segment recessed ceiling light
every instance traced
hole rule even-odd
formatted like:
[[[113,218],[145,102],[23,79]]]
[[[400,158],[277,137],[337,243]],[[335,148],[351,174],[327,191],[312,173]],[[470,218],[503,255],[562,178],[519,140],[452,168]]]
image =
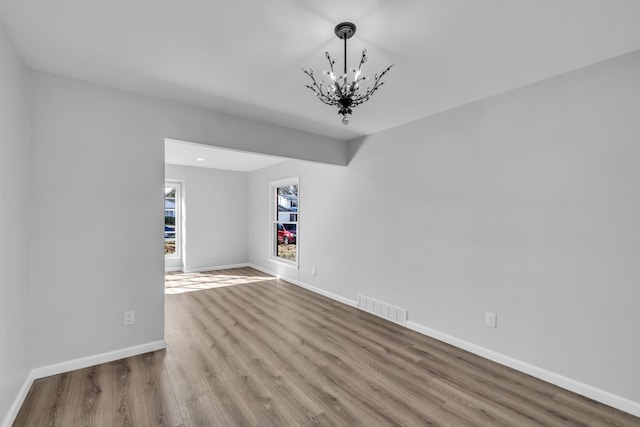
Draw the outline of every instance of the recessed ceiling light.
[[[205,159],[201,157],[196,158],[197,161],[204,161]]]

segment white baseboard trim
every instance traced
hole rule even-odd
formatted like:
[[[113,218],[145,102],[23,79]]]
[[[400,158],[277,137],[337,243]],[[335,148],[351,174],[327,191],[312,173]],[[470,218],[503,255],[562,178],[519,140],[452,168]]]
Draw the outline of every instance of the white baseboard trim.
[[[167,267],[169,268],[165,268],[165,273],[168,272],[180,272],[182,271],[182,267]]]
[[[636,416],[640,417],[640,402],[636,402],[581,382],[530,364],[441,332],[432,329],[412,321],[407,321],[405,327],[419,333],[449,344],[490,360],[509,367],[555,385]],[[307,284],[291,278],[282,277],[282,279],[295,285],[353,307],[357,307],[357,301],[346,298]],[[262,267],[249,263],[248,266],[262,272],[278,277],[278,275]]]
[[[68,361],[32,369],[29,373],[3,421],[2,427],[9,427],[15,419],[34,381],[38,379],[100,364],[159,350],[166,349],[166,341],[160,340],[113,351],[75,359]]]
[[[352,307],[357,307],[357,301],[346,298],[341,296],[319,288],[310,285],[292,278],[281,276],[262,267],[252,264],[247,265],[252,268],[267,274],[271,275],[300,287],[306,289],[310,291],[324,296]]]
[[[33,371],[30,371],[27,375],[24,382],[15,398],[12,403],[7,414],[6,414],[2,423],[2,427],[10,427],[13,423],[28,393],[35,378],[33,376]]]
[[[193,269],[189,269],[184,271],[186,273],[199,273],[205,271],[213,271],[226,269],[241,268],[246,267],[249,265],[246,263],[241,263],[239,264],[223,265],[208,267],[201,267]]]
[[[44,378],[45,377],[75,370],[113,361],[166,348],[166,341],[160,340],[117,350],[85,357],[46,366],[35,368],[32,371],[34,379]]]
[[[283,277],[282,280],[286,281],[293,284],[297,286],[339,302],[352,307],[357,307],[357,301],[346,298],[341,296],[307,284],[291,278]]]
[[[279,278],[279,275],[264,268],[260,266],[250,263],[246,264],[247,267],[257,270],[266,274],[274,276],[278,278]]]
[[[513,358],[455,337],[432,329],[411,321],[408,321],[406,325],[407,328],[440,341],[444,342],[500,364],[504,365],[542,380],[626,412],[640,417],[640,403],[629,400],[625,398],[544,369]]]

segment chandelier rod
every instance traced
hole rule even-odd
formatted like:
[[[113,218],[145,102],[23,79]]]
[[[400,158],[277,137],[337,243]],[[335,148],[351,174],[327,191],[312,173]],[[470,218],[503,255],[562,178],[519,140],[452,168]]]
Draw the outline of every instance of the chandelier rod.
[[[347,72],[347,37],[346,33],[343,34],[344,46],[344,73],[346,76]]]

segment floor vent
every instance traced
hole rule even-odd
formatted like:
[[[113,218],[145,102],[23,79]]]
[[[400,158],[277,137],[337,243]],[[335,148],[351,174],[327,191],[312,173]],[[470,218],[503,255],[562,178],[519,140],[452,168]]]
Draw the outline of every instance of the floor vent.
[[[362,295],[358,295],[357,308],[396,323],[406,326],[408,314],[407,310],[402,308],[396,307],[386,303],[378,301]]]

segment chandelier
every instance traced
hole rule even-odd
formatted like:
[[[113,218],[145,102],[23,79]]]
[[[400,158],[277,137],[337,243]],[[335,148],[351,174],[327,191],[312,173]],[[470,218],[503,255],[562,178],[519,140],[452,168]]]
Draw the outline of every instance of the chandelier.
[[[322,73],[331,79],[326,86],[324,80],[317,81],[312,70],[301,70],[311,78],[311,84],[304,85],[314,92],[321,101],[329,106],[338,106],[338,114],[343,116],[342,123],[346,125],[350,122],[346,116],[352,114],[352,109],[370,99],[377,89],[385,83],[381,80],[393,65],[388,67],[380,74],[375,75],[372,86],[368,86],[365,92],[360,90],[360,83],[370,79],[362,75],[361,70],[362,66],[367,60],[367,50],[363,50],[358,69],[351,68],[351,76],[348,75],[347,60],[347,39],[351,38],[356,32],[356,25],[350,22],[344,22],[337,25],[334,30],[337,37],[344,41],[344,74],[337,76],[333,70],[337,58],[331,58],[328,52],[324,52],[331,69]]]

